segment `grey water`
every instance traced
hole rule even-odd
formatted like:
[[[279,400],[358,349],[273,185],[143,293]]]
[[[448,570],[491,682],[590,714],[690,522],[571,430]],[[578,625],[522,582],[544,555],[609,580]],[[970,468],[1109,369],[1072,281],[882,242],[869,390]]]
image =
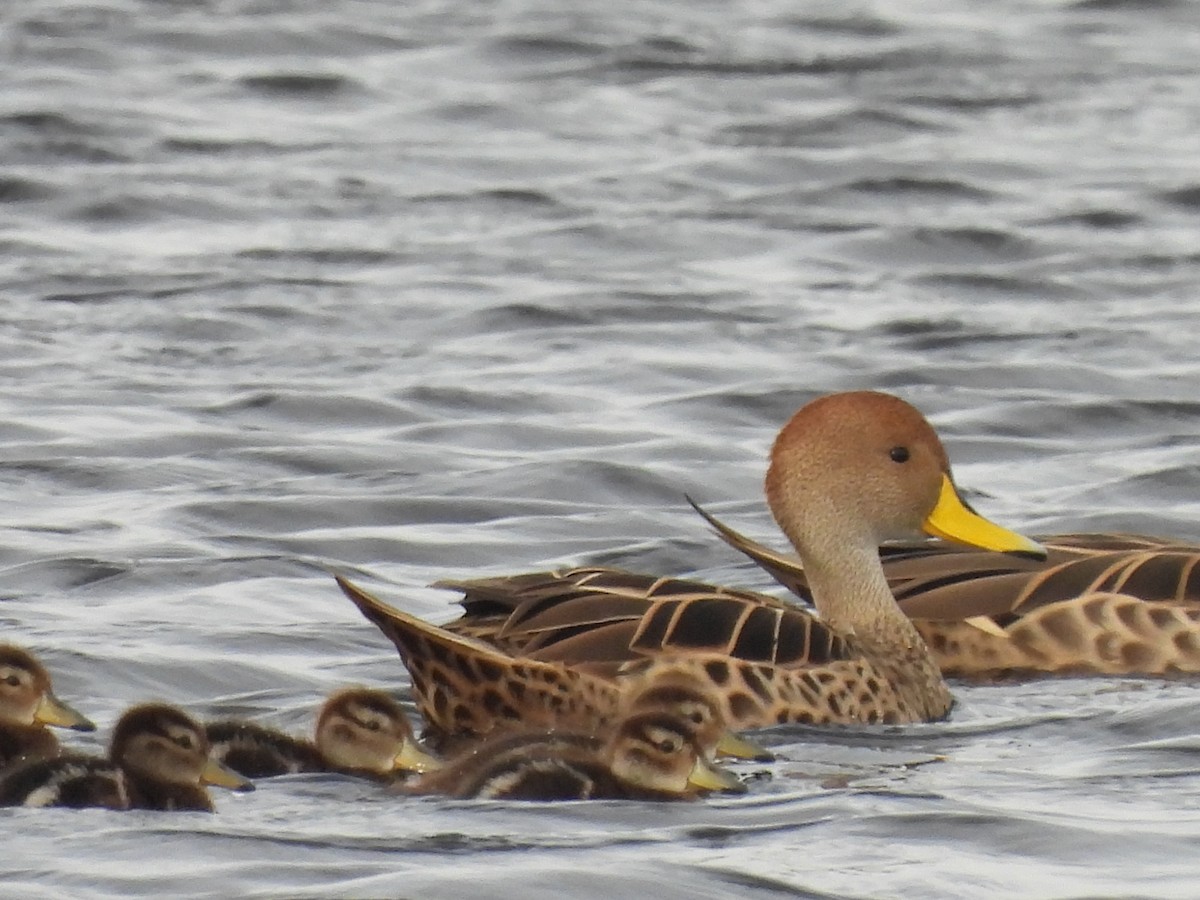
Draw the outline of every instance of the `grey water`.
[[[0,10],[0,636],[37,650],[54,672],[58,693],[102,724],[70,744],[98,750],[119,711],[138,700],[168,699],[201,716],[247,715],[302,733],[326,690],[356,681],[411,695],[394,649],[335,589],[327,570],[344,571],[432,621],[454,617],[453,596],[425,587],[434,580],[591,562],[767,589],[770,582],[710,535],[682,499],[687,492],[747,532],[779,544],[760,494],[765,454],[776,429],[805,399],[830,390],[873,388],[901,393],[933,419],[977,508],[1026,532],[1120,529],[1200,539],[1200,5],[1179,0],[676,3],[509,0],[21,0]],[[1077,679],[994,686],[954,685],[958,703],[948,721],[904,728],[764,731],[778,763],[744,766],[749,795],[687,804],[499,804],[400,799],[342,777],[294,776],[263,782],[253,795],[218,794],[216,815],[3,810],[0,893],[9,896],[806,897],[1196,897],[1200,887],[1200,700],[1191,681]]]

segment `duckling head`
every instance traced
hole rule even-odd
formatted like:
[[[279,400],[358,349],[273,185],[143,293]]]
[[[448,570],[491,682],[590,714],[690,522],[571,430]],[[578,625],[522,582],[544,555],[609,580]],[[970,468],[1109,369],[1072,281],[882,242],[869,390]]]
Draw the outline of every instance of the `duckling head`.
[[[251,782],[221,764],[209,759],[209,742],[203,727],[180,709],[164,704],[145,704],[131,708],[123,714],[115,727],[110,744],[110,758],[131,774],[147,780],[186,786],[214,785],[235,790],[254,790]]]
[[[332,695],[324,704],[317,720],[315,739],[318,748],[328,761],[341,768],[367,771],[381,775],[397,771],[427,772],[439,767],[440,762],[422,749],[417,742],[402,706],[385,692],[363,688],[348,688]]]
[[[743,792],[747,789],[734,774],[713,764],[695,739],[692,724],[678,717],[660,711],[634,713],[621,721],[606,749],[611,770],[618,778],[641,789],[676,795],[687,795],[710,790]]]
[[[897,397],[879,392],[860,391],[825,395],[804,406],[782,428],[774,444],[765,485],[769,505],[779,525],[802,556],[816,549],[815,561],[834,544],[847,542],[873,550],[883,541],[910,537],[923,533],[983,548],[1046,558],[1042,546],[979,516],[962,500],[954,486],[947,453],[933,428],[915,407]]]
[[[680,725],[689,729],[691,738],[701,750],[704,756],[710,760],[717,754],[758,761],[771,761],[774,757],[770,752],[754,743],[727,730],[722,704],[714,691],[690,673],[671,667],[663,669],[651,669],[628,690],[627,712],[662,712],[677,718]]]
[[[33,655],[13,644],[0,644],[0,722],[26,726],[38,724],[53,725],[83,731],[95,731],[95,724],[53,695],[49,674]]]

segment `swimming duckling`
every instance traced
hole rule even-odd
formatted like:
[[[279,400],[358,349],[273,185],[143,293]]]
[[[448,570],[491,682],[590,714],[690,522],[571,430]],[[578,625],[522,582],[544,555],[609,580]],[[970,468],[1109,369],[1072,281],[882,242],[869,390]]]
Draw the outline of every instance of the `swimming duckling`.
[[[691,721],[667,710],[642,709],[620,719],[606,743],[590,735],[569,732],[509,733],[489,739],[401,791],[416,794],[441,793],[453,798],[524,800],[622,799],[659,800],[689,799],[709,790],[745,792],[745,787],[734,774],[711,763]]]
[[[625,688],[627,713],[646,711],[664,710],[678,716],[690,725],[695,741],[710,761],[718,755],[762,762],[773,761],[774,755],[758,745],[730,731],[726,726],[721,704],[714,692],[695,680],[688,672],[675,669],[669,665],[652,666],[634,680]]]
[[[496,799],[585,799],[590,797],[660,799],[695,796],[699,790],[745,790],[732,774],[711,764],[717,752],[757,761],[773,758],[766,750],[727,731],[717,694],[674,666],[658,664],[621,678],[621,708],[616,729],[608,741],[594,733],[571,730],[501,732],[461,753],[441,771],[425,776],[412,786],[412,793],[445,793],[454,797],[486,797]]]
[[[360,688],[349,688],[333,693],[322,706],[315,728],[315,741],[297,738],[251,722],[228,720],[209,723],[206,727],[211,745],[210,756],[246,777],[255,778],[302,772],[334,772],[386,780],[400,773],[430,771],[441,763],[424,751],[417,742],[401,705],[382,691]]]
[[[45,725],[53,725],[83,731],[93,731],[96,727],[89,720],[55,697],[48,672],[32,654],[13,644],[0,644],[0,769],[29,760],[55,757],[59,752],[59,741]]]
[[[51,806],[104,806],[116,809],[184,810],[213,811],[214,807],[204,785],[213,784],[236,790],[253,790],[252,783],[208,758],[209,743],[202,726],[177,708],[163,704],[144,704],[125,711],[114,729],[107,760],[68,753],[53,759],[30,761],[7,772],[0,780],[0,805]]]

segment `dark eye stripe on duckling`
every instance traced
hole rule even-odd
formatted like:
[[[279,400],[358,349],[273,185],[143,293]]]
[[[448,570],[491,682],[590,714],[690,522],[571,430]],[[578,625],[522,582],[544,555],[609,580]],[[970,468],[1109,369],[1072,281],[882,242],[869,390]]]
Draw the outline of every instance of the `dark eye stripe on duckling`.
[[[388,699],[372,695],[357,696],[343,705],[342,715],[356,725],[368,730],[380,730],[390,723],[403,715],[402,709]]]
[[[745,661],[773,663],[779,665],[815,664],[846,658],[848,653],[844,640],[812,616],[782,608],[750,605],[737,598],[706,597],[683,600],[657,600],[643,618],[629,646],[636,651],[704,650],[726,654]]]
[[[10,687],[17,687],[36,683],[39,678],[48,681],[48,676],[42,666],[29,653],[14,645],[0,644],[0,682]]]
[[[32,673],[40,669],[40,664],[26,651],[12,644],[0,644],[0,666],[9,667],[18,670]]]
[[[653,685],[637,693],[632,702],[635,708],[657,706],[673,709],[687,709],[700,714],[705,710],[715,711],[713,704],[706,701],[704,695],[698,692],[697,689],[684,684],[668,683]]]
[[[162,737],[181,746],[180,738],[186,736],[189,747],[202,746],[206,741],[204,733],[196,723],[187,716],[174,708],[163,705],[151,704],[131,711],[120,720],[111,740],[115,744],[133,734],[152,735]]]
[[[195,749],[199,740],[199,736],[195,730],[189,727],[169,727],[165,729],[167,737],[177,745],[184,749],[190,750]]]
[[[649,712],[636,714],[625,720],[621,727],[622,731],[644,737],[656,746],[671,743],[676,751],[692,741],[692,730],[676,716],[666,712]]]

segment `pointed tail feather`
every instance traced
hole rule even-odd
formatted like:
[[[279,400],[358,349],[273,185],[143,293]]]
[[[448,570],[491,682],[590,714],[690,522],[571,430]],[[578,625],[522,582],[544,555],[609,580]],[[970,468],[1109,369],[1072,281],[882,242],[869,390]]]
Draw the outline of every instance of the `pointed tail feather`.
[[[445,647],[448,652],[466,654],[500,663],[510,663],[513,659],[485,642],[450,632],[388,604],[341,576],[335,575],[335,579],[343,592],[369,621],[373,622],[390,639],[405,658],[419,640],[426,640]]]
[[[775,579],[779,584],[806,600],[811,598],[802,564],[793,556],[777,552],[764,545],[749,538],[722,522],[703,508],[690,497],[685,495],[688,502],[693,508],[717,533],[730,546],[746,555]]]
[[[334,576],[343,593],[395,644],[410,674],[416,701],[429,724],[448,734],[462,733],[485,734],[497,728],[575,726],[597,727],[615,712],[620,692],[612,682],[560,665],[510,656],[483,642],[450,632],[386,604],[344,578]]]

